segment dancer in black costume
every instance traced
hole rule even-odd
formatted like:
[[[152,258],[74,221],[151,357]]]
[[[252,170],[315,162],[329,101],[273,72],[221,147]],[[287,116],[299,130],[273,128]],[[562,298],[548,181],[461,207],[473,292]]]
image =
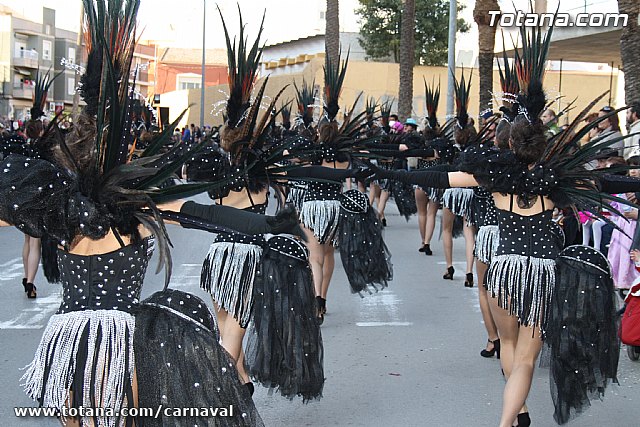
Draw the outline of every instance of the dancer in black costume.
[[[34,236],[48,235],[61,245],[59,263],[63,288],[63,300],[59,310],[49,321],[33,361],[27,368],[23,378],[28,395],[47,407],[79,406],[119,410],[136,406],[155,407],[220,407],[234,405],[235,413],[229,417],[188,416],[180,418],[135,420],[136,425],[263,425],[247,391],[239,385],[232,360],[219,344],[214,322],[204,303],[194,296],[177,291],[165,290],[140,303],[138,299],[147,264],[154,246],[159,248],[161,265],[165,266],[167,285],[170,277],[171,261],[162,216],[192,228],[221,232],[220,224],[246,233],[291,232],[296,230],[297,222],[293,209],[283,212],[277,217],[267,217],[218,206],[204,206],[191,202],[174,202],[158,207],[157,203],[215,188],[215,183],[187,184],[160,190],[156,187],[193,155],[179,147],[165,155],[151,157],[164,143],[175,127],[175,123],[154,141],[140,160],[127,163],[131,90],[127,80],[116,77],[129,74],[135,39],[134,32],[138,1],[109,4],[85,0],[84,7],[91,50],[82,89],[86,106],[75,122],[73,132],[65,137],[59,130],[55,121],[46,129],[41,141],[53,147],[52,161],[10,155],[0,166],[0,220]],[[64,425],[133,426],[134,418],[101,416],[63,420]]]
[[[459,172],[443,172],[433,171],[406,173],[377,170],[376,176],[443,188],[481,185],[492,193],[497,208],[500,237],[498,250],[491,261],[486,282],[492,297],[490,301],[501,339],[501,361],[507,381],[500,427],[512,426],[515,421],[521,426],[530,424],[529,414],[522,410],[531,385],[535,362],[540,351],[545,331],[551,332],[552,376],[557,422],[566,422],[570,415],[588,405],[590,395],[602,396],[608,381],[616,381],[616,363],[619,345],[615,336],[615,317],[611,306],[612,286],[599,286],[593,275],[575,278],[567,271],[557,269],[563,265],[556,263],[563,245],[552,219],[553,207],[571,206],[597,214],[599,206],[614,198],[610,193],[638,190],[640,181],[630,178],[607,175],[602,171],[587,171],[584,166],[594,159],[600,149],[608,147],[612,142],[592,142],[580,148],[575,144],[594,124],[578,130],[577,126],[588,111],[601,97],[595,100],[569,127],[570,132],[563,133],[548,144],[546,138],[546,129],[538,117],[546,103],[542,87],[544,63],[550,32],[544,38],[536,36],[538,30],[534,28],[534,36],[523,34],[524,44],[519,71],[521,93],[518,98],[520,113],[512,125],[509,151],[497,152],[491,149],[481,148],[466,152],[458,166]],[[572,354],[589,354],[580,360],[580,369],[561,368]],[[558,281],[571,277],[573,284]],[[602,337],[600,331],[608,331],[608,336]],[[590,293],[575,291],[586,288]],[[569,327],[569,334],[561,331]],[[556,288],[562,292],[554,294]]]

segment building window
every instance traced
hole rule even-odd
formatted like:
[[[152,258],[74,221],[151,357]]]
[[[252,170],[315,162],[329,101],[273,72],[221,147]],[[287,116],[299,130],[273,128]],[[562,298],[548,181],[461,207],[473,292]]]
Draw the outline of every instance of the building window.
[[[76,53],[76,49],[73,47],[69,47],[68,49],[68,53],[67,62],[71,64],[75,64]]]
[[[180,90],[193,89],[198,89],[201,87],[200,83],[186,82],[180,82],[180,86],[179,88]]]
[[[42,56],[43,60],[51,60],[52,50],[52,42],[48,40],[43,40],[43,49]]]
[[[51,25],[47,24],[45,26],[45,34],[50,35],[51,35]]]
[[[201,75],[193,73],[185,73],[177,75],[176,88],[179,90],[193,89],[197,89],[201,88]]]
[[[75,78],[73,78],[69,77],[68,79],[67,77],[67,94],[70,95],[74,95],[75,93]]]
[[[320,19],[323,20],[325,19],[325,11],[321,11],[320,14]]]

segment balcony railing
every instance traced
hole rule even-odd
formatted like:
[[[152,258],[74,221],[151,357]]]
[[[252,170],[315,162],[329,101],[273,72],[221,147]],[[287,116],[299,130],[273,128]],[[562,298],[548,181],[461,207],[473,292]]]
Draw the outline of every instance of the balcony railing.
[[[15,66],[31,68],[38,68],[39,56],[38,52],[30,50],[22,50],[15,52],[14,59],[14,64]]]
[[[13,85],[13,89],[12,96],[15,98],[26,98],[31,99],[33,96],[34,91],[34,87],[33,85],[23,84],[15,84]]]

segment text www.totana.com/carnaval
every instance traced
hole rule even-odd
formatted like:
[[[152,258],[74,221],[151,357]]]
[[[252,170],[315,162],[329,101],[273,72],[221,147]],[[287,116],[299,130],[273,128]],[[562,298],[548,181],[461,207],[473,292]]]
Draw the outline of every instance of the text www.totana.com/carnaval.
[[[62,408],[62,410],[55,408],[31,407],[14,407],[14,413],[16,417],[59,417],[64,418],[87,417],[151,417],[155,418],[166,417],[232,417],[237,416],[233,405],[218,407],[196,407],[180,408],[164,407],[160,405],[156,408],[122,408],[118,411],[113,408],[94,408],[81,406],[77,408]],[[240,416],[247,416],[244,413]]]

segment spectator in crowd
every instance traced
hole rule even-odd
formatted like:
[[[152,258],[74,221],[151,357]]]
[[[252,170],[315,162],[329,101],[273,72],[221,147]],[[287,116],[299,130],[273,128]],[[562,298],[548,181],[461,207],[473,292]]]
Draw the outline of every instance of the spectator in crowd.
[[[632,107],[627,110],[627,116],[626,116],[629,134],[635,134],[627,139],[625,143],[624,155],[625,159],[640,155],[640,101],[637,101],[630,106]]]
[[[187,143],[191,142],[191,132],[188,127],[185,127],[184,130],[182,137],[182,142],[186,142]]]
[[[617,114],[612,114],[597,125],[601,132],[598,135],[599,140],[603,142],[618,139],[622,136],[619,124],[619,118]],[[617,151],[619,156],[623,156],[624,141],[618,140],[610,146],[610,148]],[[600,118],[606,116],[615,110],[610,106],[605,106],[599,111],[598,116]]]
[[[542,121],[548,128],[551,135],[557,135],[561,130],[558,125],[558,119],[557,115],[554,110],[550,109],[546,109],[540,117]]]

